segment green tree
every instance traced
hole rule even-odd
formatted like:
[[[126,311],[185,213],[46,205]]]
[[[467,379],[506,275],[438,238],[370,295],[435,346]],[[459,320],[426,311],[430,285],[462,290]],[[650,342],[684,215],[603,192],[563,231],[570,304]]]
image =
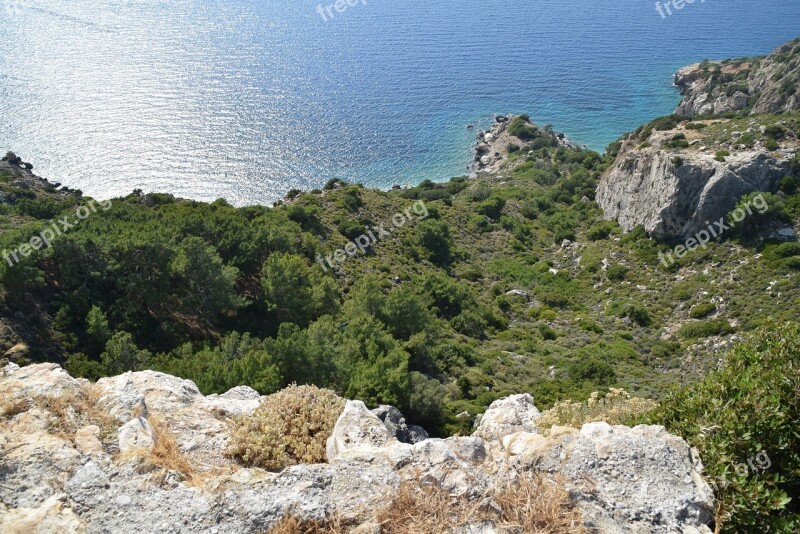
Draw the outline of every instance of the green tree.
[[[150,360],[150,353],[144,350],[140,350],[136,345],[131,334],[123,331],[115,333],[107,343],[104,351],[101,355],[101,361],[104,367],[105,371],[108,375],[115,375],[130,371],[139,371],[145,369]]]
[[[111,337],[111,331],[105,314],[98,306],[92,306],[86,318],[86,331],[88,339],[88,344],[91,354],[96,356],[100,354]]]
[[[452,258],[452,252],[453,242],[448,225],[440,220],[426,219],[417,226],[415,231],[416,239],[416,244],[422,249],[422,254],[425,258],[438,265],[444,265],[449,264]]]
[[[177,254],[170,264],[170,271],[179,283],[178,305],[184,315],[197,317],[207,325],[213,322],[222,313],[232,314],[236,310],[246,305],[247,301],[236,293],[235,285],[239,270],[234,267],[225,265],[214,247],[210,246],[201,237],[188,237],[179,245]]]
[[[284,253],[277,253],[270,256],[263,265],[261,283],[267,308],[275,313],[280,323],[288,322],[304,327],[323,314],[331,312],[336,308],[338,301],[338,293],[335,283],[329,276],[325,276],[317,266],[310,266],[302,256]]]

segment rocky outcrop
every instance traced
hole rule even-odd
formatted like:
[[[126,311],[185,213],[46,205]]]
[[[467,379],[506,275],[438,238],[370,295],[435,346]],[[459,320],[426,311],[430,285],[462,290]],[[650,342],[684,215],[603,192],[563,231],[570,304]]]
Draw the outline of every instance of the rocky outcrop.
[[[524,151],[530,148],[538,148],[542,146],[561,146],[569,148],[580,148],[561,133],[552,132],[548,127],[542,129],[534,125],[527,116],[507,115],[496,115],[494,124],[487,130],[478,130],[474,153],[473,162],[468,166],[468,170],[473,177],[481,173],[496,173],[502,170],[510,170],[508,166],[511,146],[517,151]],[[521,138],[512,134],[509,127],[517,117],[524,119],[524,123],[536,132],[537,140]],[[512,162],[512,167],[525,161],[524,157]]]
[[[675,76],[675,83],[684,97],[676,109],[677,114],[692,116],[720,114],[750,109],[752,114],[765,113],[780,113],[800,109],[800,93],[796,90],[800,82],[800,39],[782,45],[766,57],[697,63],[680,69]]]
[[[596,199],[608,219],[616,219],[626,232],[641,224],[653,238],[668,241],[685,238],[725,216],[732,210],[742,195],[756,191],[775,192],[783,177],[790,173],[790,154],[768,152],[764,150],[743,150],[726,157],[724,161],[718,161],[712,153],[693,151],[667,151],[657,147],[637,148],[635,142],[626,142],[615,163],[602,178],[598,186]]]
[[[714,500],[696,453],[683,440],[656,426],[622,427],[593,422],[579,430],[554,427],[547,438],[535,432],[538,413],[529,395],[518,395],[494,402],[471,436],[402,443],[384,422],[397,416],[383,406],[384,421],[359,401],[347,401],[328,442],[328,464],[291,466],[278,473],[228,464],[223,468],[215,462],[226,439],[228,418],[252,412],[257,393],[239,387],[223,395],[204,397],[191,382],[155,372],[128,373],[92,384],[74,379],[52,363],[21,368],[11,363],[0,371],[2,414],[0,418],[0,458],[4,477],[0,489],[0,522],[8,532],[267,532],[287,514],[320,521],[333,514],[352,525],[352,532],[376,532],[375,513],[389,505],[402,482],[443,488],[455,499],[481,503],[489,489],[530,472],[546,473],[563,482],[589,529],[612,533],[707,532]],[[193,476],[147,461],[140,455],[118,453],[128,425],[140,434],[149,425],[156,443],[167,431],[192,465]],[[483,532],[496,532],[490,521],[482,524]],[[98,424],[86,424],[87,413]]]

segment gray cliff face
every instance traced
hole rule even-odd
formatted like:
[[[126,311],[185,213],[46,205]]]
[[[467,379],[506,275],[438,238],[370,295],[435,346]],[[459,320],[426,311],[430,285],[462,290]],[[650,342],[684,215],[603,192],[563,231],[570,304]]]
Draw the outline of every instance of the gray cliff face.
[[[105,532],[124,533],[267,532],[289,513],[305,520],[321,520],[336,513],[353,525],[349,532],[380,532],[375,513],[390,505],[402,482],[437,485],[457,499],[478,505],[489,490],[527,473],[547,473],[562,481],[588,529],[608,533],[708,533],[714,502],[710,486],[701,478],[702,466],[695,450],[660,426],[624,427],[592,422],[579,429],[553,426],[549,438],[541,435],[534,424],[540,416],[529,395],[518,395],[494,401],[472,436],[401,443],[395,431],[359,401],[348,401],[327,443],[327,463],[291,466],[278,473],[235,465],[221,454],[230,436],[228,418],[252,413],[260,401],[258,393],[242,386],[222,395],[203,396],[192,382],[149,370],[100,380],[94,385],[73,378],[55,364],[39,364],[21,368],[11,363],[0,370],[3,407],[0,423],[0,462],[4,468],[0,492],[0,523],[4,532]],[[177,446],[200,476],[187,482],[178,471],[158,468],[125,449],[135,440],[134,451],[152,448],[152,428],[166,425]],[[77,397],[92,398],[117,431],[101,436],[99,427],[90,424],[72,432],[51,426],[58,408]],[[490,522],[466,526],[461,531],[499,532]],[[61,412],[61,418],[81,417],[69,407]],[[381,407],[379,414],[395,410]]]
[[[783,45],[766,57],[734,60],[722,62],[706,62],[694,64],[680,69],[675,77],[675,84],[681,91],[683,98],[676,110],[676,114],[691,116],[709,115],[740,111],[750,108],[752,114],[786,112],[800,109],[800,40],[798,39]]]
[[[597,201],[608,219],[617,219],[623,230],[628,231],[641,224],[652,237],[661,240],[681,239],[693,235],[702,228],[728,214],[742,195],[756,191],[774,192],[783,177],[790,173],[789,157],[784,154],[778,155],[761,150],[742,151],[727,157],[725,162],[716,161],[712,154],[685,151],[677,154],[656,148],[636,149],[631,142],[623,147],[615,164],[602,179],[598,187]]]

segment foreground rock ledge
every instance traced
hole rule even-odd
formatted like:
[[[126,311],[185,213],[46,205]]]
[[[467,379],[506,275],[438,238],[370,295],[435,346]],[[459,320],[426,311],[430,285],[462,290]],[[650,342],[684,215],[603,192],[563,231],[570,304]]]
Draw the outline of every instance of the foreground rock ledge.
[[[494,402],[472,436],[403,443],[361,401],[348,401],[327,444],[328,464],[290,466],[280,473],[237,467],[221,455],[229,438],[227,418],[252,412],[260,401],[258,393],[242,386],[222,395],[203,396],[192,382],[149,370],[100,380],[95,386],[73,378],[55,364],[41,364],[20,368],[12,363],[0,371],[0,387],[5,415],[0,420],[0,462],[2,466],[0,521],[4,532],[266,532],[289,512],[304,519],[321,519],[334,512],[357,523],[356,532],[379,532],[372,515],[391,502],[402,480],[437,485],[461,499],[478,498],[492,485],[535,470],[560,476],[589,528],[609,533],[670,532],[708,532],[714,495],[700,475],[702,467],[696,453],[684,441],[658,426],[623,427],[599,423],[586,424],[580,430],[555,427],[548,438],[537,433],[534,421],[540,416],[529,395],[517,395]],[[150,424],[167,426],[181,451],[202,476],[188,482],[177,472],[157,468],[119,450],[131,443],[148,444]],[[91,425],[69,435],[51,430],[53,417],[71,417],[62,400],[81,394],[116,427],[115,436],[101,436],[101,428]],[[490,524],[481,532],[493,532]]]

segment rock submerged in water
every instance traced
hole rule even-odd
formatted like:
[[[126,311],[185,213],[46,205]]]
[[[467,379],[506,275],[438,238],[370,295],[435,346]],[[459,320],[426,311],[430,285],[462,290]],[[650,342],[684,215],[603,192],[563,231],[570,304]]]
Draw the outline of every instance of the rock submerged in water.
[[[559,476],[588,528],[610,533],[708,532],[714,497],[701,476],[702,468],[696,453],[681,439],[656,426],[623,427],[591,422],[579,430],[555,427],[548,438],[537,433],[535,423],[540,416],[530,395],[516,395],[495,401],[480,420],[473,435],[404,443],[397,438],[412,430],[396,408],[380,405],[373,414],[361,401],[347,401],[328,443],[329,464],[293,465],[276,474],[225,462],[219,451],[229,437],[227,421],[236,414],[250,414],[261,398],[249,388],[235,388],[226,394],[203,397],[192,382],[149,370],[102,379],[95,386],[76,380],[53,363],[21,367],[10,364],[0,371],[0,388],[9,400],[54,397],[67,399],[92,393],[95,405],[116,428],[121,450],[124,443],[142,444],[152,432],[149,418],[157,417],[198,472],[203,483],[188,484],[175,470],[158,474],[135,459],[117,459],[98,427],[81,427],[73,438],[47,430],[51,414],[35,402],[8,418],[0,429],[3,463],[8,469],[0,494],[7,507],[0,510],[0,523],[25,531],[114,532],[267,532],[289,512],[305,520],[324,519],[334,512],[355,525],[375,529],[375,513],[391,503],[402,481],[438,486],[457,498],[480,503],[488,488],[533,471]],[[489,520],[484,532],[496,531]]]

